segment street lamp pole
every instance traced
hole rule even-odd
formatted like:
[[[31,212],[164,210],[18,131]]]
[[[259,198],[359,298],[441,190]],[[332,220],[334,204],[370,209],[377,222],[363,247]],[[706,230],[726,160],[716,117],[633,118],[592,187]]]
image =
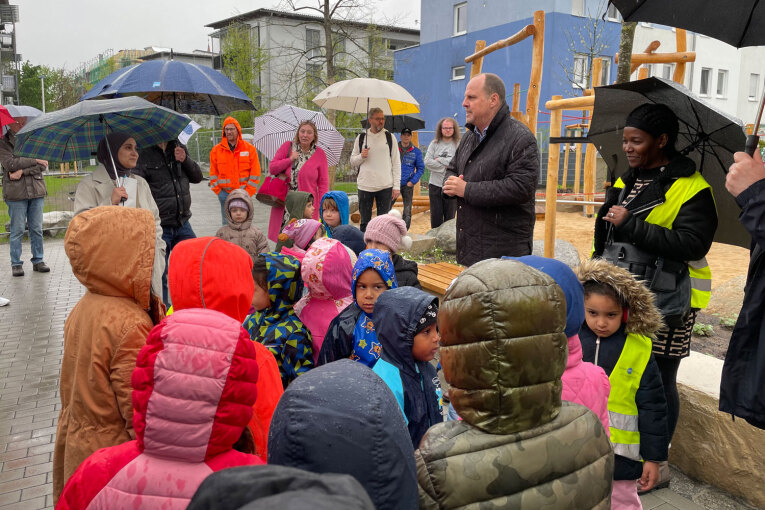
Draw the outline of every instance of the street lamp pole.
[[[42,112],[44,113],[46,112],[45,101],[45,95],[44,80],[45,76],[44,75],[40,75],[41,83],[42,107]]]

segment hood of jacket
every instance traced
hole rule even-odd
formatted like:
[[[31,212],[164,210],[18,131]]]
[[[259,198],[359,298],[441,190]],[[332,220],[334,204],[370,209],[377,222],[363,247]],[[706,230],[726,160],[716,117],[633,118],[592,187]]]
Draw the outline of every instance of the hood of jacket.
[[[304,256],[301,271],[302,278],[312,299],[333,300],[342,300],[346,298],[352,298],[352,279],[353,267],[349,253],[342,243],[334,239],[326,238],[320,238],[313,243]],[[331,268],[330,273],[325,270]]]
[[[298,468],[317,473],[349,474],[359,481],[378,510],[413,509],[418,508],[418,493],[412,443],[396,399],[383,381],[366,366],[348,359],[343,359],[314,369],[299,377],[289,386],[280,400],[273,416],[269,436],[268,463]]]
[[[221,145],[229,148],[228,142],[227,138],[225,134],[225,126],[231,123],[234,124],[238,132],[237,146],[242,140],[241,131],[241,127],[238,121],[234,117],[228,116],[224,121],[221,128],[222,138],[220,144]]]
[[[134,414],[133,423],[140,450],[158,457],[189,462],[202,462],[231,449],[250,419],[255,401],[258,372],[255,350],[247,333],[238,321],[214,310],[193,309],[177,311],[152,330],[138,356],[132,377]]]
[[[168,286],[175,311],[191,308],[204,308],[218,311],[236,320],[241,324],[245,319],[251,306],[255,288],[251,273],[253,262],[245,250],[240,247],[216,237],[202,237],[181,242],[171,252],[168,270]]]
[[[151,283],[156,239],[154,218],[151,212],[145,209],[110,206],[102,206],[77,214],[71,221],[65,235],[65,250],[71,264],[73,273],[88,291],[100,295],[132,298],[144,309],[149,309],[151,296]]]
[[[251,198],[245,190],[241,189],[236,189],[231,191],[226,199],[224,206],[226,220],[230,228],[234,230],[246,230],[250,228],[252,222],[254,211],[254,206]],[[248,213],[244,222],[238,224],[233,221],[229,208],[230,202],[237,199],[245,201],[248,206]]]
[[[566,300],[566,324],[565,333],[568,338],[578,333],[585,319],[583,290],[582,286],[573,270],[564,263],[554,259],[531,255],[520,257],[515,259],[543,272],[552,278],[560,286],[564,293]]]
[[[450,384],[450,401],[465,422],[492,434],[512,434],[548,423],[558,415],[561,404],[561,377],[567,362],[567,341],[564,331],[566,316],[565,296],[559,286],[547,275],[520,262],[512,260],[489,259],[475,264],[463,272],[449,287],[439,311],[438,324],[441,336],[440,358],[445,378]]]
[[[269,289],[267,289],[271,305],[267,310],[270,313],[275,312],[280,313],[286,309],[291,309],[300,297],[303,286],[303,282],[301,277],[300,264],[296,258],[278,253],[270,252],[264,254],[268,271],[267,284]]]
[[[325,199],[330,198],[336,202],[340,216],[340,225],[345,225],[349,224],[349,200],[347,194],[342,191],[329,191],[321,198],[320,211],[320,215],[322,223],[324,226],[328,237],[333,237],[332,232],[332,228],[324,221],[322,212],[323,210],[323,204]]]
[[[374,510],[374,506],[363,488],[355,478],[346,474],[314,473],[295,468],[273,465],[262,465],[222,470],[207,477],[198,489],[187,510],[211,510],[245,508],[249,510],[263,509],[268,510],[275,509],[310,508],[314,510]]]
[[[340,225],[334,229],[332,233],[332,238],[336,239],[352,250],[358,256],[362,251],[366,249],[366,244],[364,240],[364,234],[359,229],[352,225]]]
[[[361,252],[353,268],[351,289],[354,300],[356,300],[356,283],[360,275],[368,269],[372,269],[376,271],[385,283],[388,289],[397,288],[397,282],[393,262],[388,252],[376,249],[369,249]]]
[[[309,200],[314,196],[310,193],[302,191],[289,191],[285,199],[285,208],[289,214],[290,219],[302,219],[304,216],[304,210]]]
[[[655,305],[655,296],[627,270],[616,266],[602,259],[592,259],[583,262],[579,268],[578,275],[581,282],[594,281],[613,287],[629,309],[628,319],[625,325],[625,332],[637,334],[655,338],[656,332],[663,327],[663,320],[661,314]]]
[[[413,287],[400,287],[381,294],[375,304],[375,316],[380,317],[375,324],[375,329],[383,348],[382,358],[401,370],[412,376],[417,376],[417,365],[427,363],[416,361],[412,355],[412,350],[416,328],[429,305],[434,303],[438,306],[438,298]]]

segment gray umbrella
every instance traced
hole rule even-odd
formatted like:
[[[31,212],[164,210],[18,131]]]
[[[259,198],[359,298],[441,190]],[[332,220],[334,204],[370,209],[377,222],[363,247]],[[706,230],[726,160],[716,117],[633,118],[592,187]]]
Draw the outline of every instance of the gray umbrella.
[[[6,108],[11,116],[15,118],[20,117],[25,117],[29,119],[40,116],[44,113],[35,107],[23,105],[5,105]]]
[[[627,115],[636,107],[645,103],[662,103],[670,107],[679,119],[680,127],[676,149],[694,160],[699,170],[712,187],[718,211],[719,224],[714,241],[749,248],[751,238],[738,220],[740,209],[725,187],[725,179],[728,167],[733,163],[733,153],[742,149],[746,140],[741,121],[718,110],[697,98],[686,88],[672,81],[654,77],[638,81],[596,88],[592,122],[587,137],[596,147],[608,166],[610,174],[617,177],[625,173],[629,167],[622,146],[623,129]]]

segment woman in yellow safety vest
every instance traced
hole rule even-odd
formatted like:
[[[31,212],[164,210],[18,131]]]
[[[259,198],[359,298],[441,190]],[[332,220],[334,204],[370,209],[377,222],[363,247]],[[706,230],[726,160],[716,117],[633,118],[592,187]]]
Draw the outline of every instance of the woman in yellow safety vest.
[[[679,400],[676,383],[676,377],[680,361],[690,354],[690,342],[697,311],[707,306],[711,293],[711,272],[704,258],[711,246],[717,226],[717,214],[711,187],[697,170],[695,163],[690,159],[678,153],[675,146],[679,129],[677,116],[664,104],[644,104],[632,111],[626,119],[622,143],[629,167],[619,180],[606,193],[606,201],[599,211],[596,219],[593,258],[601,255],[605,246],[609,224],[613,226],[613,241],[629,243],[643,251],[669,261],[687,265],[691,282],[691,311],[676,327],[664,327],[653,342],[653,351],[661,373],[669,411],[668,422],[670,441],[674,432],[679,414]],[[668,482],[668,469],[663,469],[661,484]],[[640,279],[646,275],[634,274]]]

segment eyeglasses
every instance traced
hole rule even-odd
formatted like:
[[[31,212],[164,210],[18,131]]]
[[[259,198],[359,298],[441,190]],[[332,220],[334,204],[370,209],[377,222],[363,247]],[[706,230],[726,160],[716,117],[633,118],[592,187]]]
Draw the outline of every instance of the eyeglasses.
[[[450,126],[446,127],[448,126],[444,126],[440,129],[445,130],[454,130],[454,128]]]

